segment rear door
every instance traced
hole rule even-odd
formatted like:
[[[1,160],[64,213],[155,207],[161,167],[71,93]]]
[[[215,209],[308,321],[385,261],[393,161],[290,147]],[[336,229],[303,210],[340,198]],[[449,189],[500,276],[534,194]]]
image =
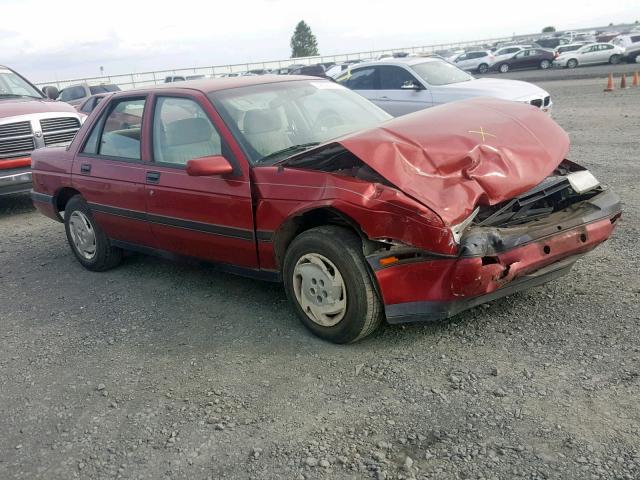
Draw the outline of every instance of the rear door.
[[[145,202],[144,181],[145,169],[140,140],[143,116],[146,105],[146,96],[132,96],[112,100],[106,105],[92,129],[85,143],[81,146],[72,166],[72,184],[83,196],[88,203],[97,222],[110,238],[129,243],[147,245],[151,244],[151,231],[145,219]]]
[[[385,65],[375,67],[378,81],[376,86],[377,90],[376,101],[378,105],[390,114],[394,116],[399,116],[432,106],[433,102],[431,92],[409,71],[401,66]],[[418,88],[411,88],[412,85]]]
[[[221,120],[204,94],[194,93],[163,95],[156,94],[153,99],[153,109],[148,115],[150,126],[145,131],[145,142],[152,154],[152,159],[144,174],[147,214],[154,237],[154,248],[195,258],[253,268],[258,267],[254,230],[252,202],[248,165],[239,161],[239,150],[232,150],[232,139],[224,127]],[[221,154],[234,166],[234,173],[226,176],[189,176],[186,171],[186,164],[190,159]]]

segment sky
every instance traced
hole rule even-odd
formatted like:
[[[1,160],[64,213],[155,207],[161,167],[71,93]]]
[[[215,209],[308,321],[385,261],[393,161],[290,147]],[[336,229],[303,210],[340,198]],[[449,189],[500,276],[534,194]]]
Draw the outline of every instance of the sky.
[[[508,0],[459,1],[389,0],[327,0],[307,2],[299,0],[244,0],[240,1],[182,0],[168,2],[139,0],[54,0],[0,0],[0,63],[12,67],[34,82],[41,82],[99,76],[101,65],[106,75],[284,59],[290,56],[290,37],[298,21],[304,18],[317,38],[320,53],[326,55],[498,37],[539,32],[544,26],[552,25],[561,30],[621,23],[630,23],[640,19],[640,0],[536,0],[531,3]]]

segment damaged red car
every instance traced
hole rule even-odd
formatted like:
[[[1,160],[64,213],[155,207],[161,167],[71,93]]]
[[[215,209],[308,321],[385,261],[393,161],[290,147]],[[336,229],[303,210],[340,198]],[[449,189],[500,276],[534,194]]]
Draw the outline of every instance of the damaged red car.
[[[489,98],[455,102],[394,119],[361,96],[328,80],[305,77],[262,77],[203,80],[108,95],[94,110],[69,147],[39,150],[33,153],[33,199],[40,212],[64,223],[68,241],[79,262],[89,270],[100,271],[117,266],[126,250],[208,261],[227,271],[282,283],[300,320],[316,335],[339,344],[356,341],[371,333],[383,321],[395,323],[446,318],[471,307],[567,274],[574,262],[610,236],[621,213],[619,198],[584,168],[566,159],[570,143],[565,132],[537,107]]]

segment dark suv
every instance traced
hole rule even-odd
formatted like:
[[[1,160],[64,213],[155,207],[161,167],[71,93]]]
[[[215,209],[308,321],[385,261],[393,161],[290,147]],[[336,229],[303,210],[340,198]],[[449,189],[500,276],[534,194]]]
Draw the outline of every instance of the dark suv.
[[[79,84],[66,87],[62,90],[60,92],[58,99],[63,102],[69,103],[70,105],[77,106],[83,103],[88,98],[96,94],[120,91],[119,85],[111,84],[90,85],[86,84]]]

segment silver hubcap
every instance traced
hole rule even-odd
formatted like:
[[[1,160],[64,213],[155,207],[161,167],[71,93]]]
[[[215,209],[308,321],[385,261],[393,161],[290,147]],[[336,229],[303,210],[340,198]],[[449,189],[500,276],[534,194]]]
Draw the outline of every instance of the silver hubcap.
[[[96,240],[94,228],[85,214],[77,210],[71,214],[69,221],[69,229],[73,243],[78,253],[87,260],[91,260],[96,255]]]
[[[503,73],[508,71],[509,67],[506,65],[502,65],[500,68],[500,69]]]
[[[297,302],[310,320],[323,327],[331,327],[339,323],[343,318],[346,312],[347,303],[345,283],[339,271],[333,263],[321,254],[309,253],[301,257],[295,265],[293,273],[293,287]]]

